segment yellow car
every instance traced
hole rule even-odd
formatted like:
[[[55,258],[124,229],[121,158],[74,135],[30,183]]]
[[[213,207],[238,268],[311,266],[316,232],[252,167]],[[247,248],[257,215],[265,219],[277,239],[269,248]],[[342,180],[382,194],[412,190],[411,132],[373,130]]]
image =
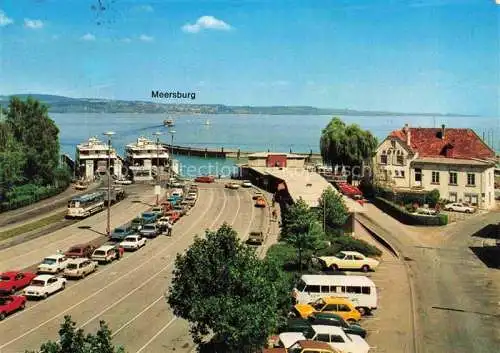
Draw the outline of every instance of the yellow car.
[[[358,322],[361,318],[361,314],[355,307],[352,302],[347,299],[343,298],[333,297],[325,297],[319,299],[312,303],[308,304],[295,304],[294,309],[299,316],[305,319],[313,313],[321,312],[322,313],[332,313],[336,314],[340,316],[346,321],[350,323],[354,323]]]

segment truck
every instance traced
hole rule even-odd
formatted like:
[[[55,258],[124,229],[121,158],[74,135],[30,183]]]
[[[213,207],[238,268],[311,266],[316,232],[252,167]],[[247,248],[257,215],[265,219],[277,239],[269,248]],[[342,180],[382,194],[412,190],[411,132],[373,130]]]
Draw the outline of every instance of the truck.
[[[124,199],[126,195],[123,187],[115,186],[111,186],[110,189],[110,203],[113,204],[118,202]],[[108,187],[102,187],[98,189],[99,191],[104,193],[104,201],[107,206],[108,198]]]
[[[265,239],[263,232],[259,231],[253,231],[251,232],[250,232],[247,240],[247,244],[263,245],[262,244]]]

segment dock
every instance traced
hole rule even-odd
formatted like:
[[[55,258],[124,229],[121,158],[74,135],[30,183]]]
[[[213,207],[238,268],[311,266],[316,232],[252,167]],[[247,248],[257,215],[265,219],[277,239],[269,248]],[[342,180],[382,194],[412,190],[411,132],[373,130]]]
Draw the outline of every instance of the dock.
[[[239,149],[227,149],[223,147],[215,149],[213,148],[209,148],[186,146],[163,144],[163,146],[173,153],[173,154],[209,158],[234,159],[238,160],[243,159],[247,159],[248,155],[258,152],[256,151],[243,151]],[[321,154],[317,153],[313,153],[312,150],[309,152],[295,152],[289,151],[292,153],[305,156],[306,158],[306,162],[310,162],[308,163],[319,161],[320,163],[322,159]]]

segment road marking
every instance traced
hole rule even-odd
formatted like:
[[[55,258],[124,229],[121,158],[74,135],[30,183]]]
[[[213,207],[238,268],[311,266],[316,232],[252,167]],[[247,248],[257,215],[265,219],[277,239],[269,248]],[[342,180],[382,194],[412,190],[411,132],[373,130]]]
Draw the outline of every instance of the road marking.
[[[73,309],[88,300],[94,297],[115,283],[124,278],[137,271],[144,266],[167,251],[172,246],[185,238],[183,237],[179,237],[164,249],[155,255],[146,260],[140,265],[131,270],[125,274],[117,278],[89,296],[81,300],[58,314],[25,332],[17,337],[0,346],[1,349],[15,342],[40,328],[69,311]],[[18,317],[34,308],[52,298],[56,298],[58,296],[54,296],[42,302],[24,310],[17,315],[11,317],[11,318]],[[102,271],[98,271],[93,277],[97,276],[109,270],[112,266],[117,264],[117,261],[114,264]],[[189,232],[200,222],[192,223],[185,233]],[[85,282],[82,281],[68,288],[68,290],[73,288]],[[123,258],[120,262],[130,258],[134,255]],[[211,191],[211,199],[213,202],[213,194]],[[226,198],[224,198],[224,207],[226,202]],[[1,324],[8,321],[4,320]],[[220,211],[218,216],[219,218],[221,213]],[[221,211],[225,208],[222,206]]]
[[[160,330],[144,345],[135,353],[139,353],[141,352],[164,331],[173,323],[174,323],[177,318],[175,318],[171,320]]]
[[[136,315],[131,319],[128,321],[118,329],[113,331],[111,337],[113,337],[115,336],[131,323],[137,319],[140,316],[151,308],[162,299],[165,299],[165,296],[162,295]],[[79,328],[83,327],[83,325],[79,327]]]

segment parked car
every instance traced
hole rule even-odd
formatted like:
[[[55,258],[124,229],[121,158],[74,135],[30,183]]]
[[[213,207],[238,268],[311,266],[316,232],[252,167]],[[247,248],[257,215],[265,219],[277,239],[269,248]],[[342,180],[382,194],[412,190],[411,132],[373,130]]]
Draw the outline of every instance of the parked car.
[[[248,180],[244,180],[241,185],[242,187],[249,188],[253,186],[251,182]]]
[[[447,204],[444,206],[444,210],[450,211],[461,212],[469,213],[473,213],[475,212],[475,208],[468,205],[464,203],[460,203],[456,202],[455,203],[451,203]]]
[[[124,250],[137,250],[142,247],[146,245],[146,239],[138,235],[133,235],[125,238],[120,244],[121,248],[122,246]]]
[[[197,198],[197,193],[195,192],[190,192],[186,195],[185,200],[191,201],[192,200],[196,200]]]
[[[65,289],[66,279],[61,277],[57,277],[53,275],[44,274],[46,275],[40,275],[36,277],[31,281],[30,285],[23,290],[23,295],[29,298],[41,298],[45,299],[50,295],[58,291]]]
[[[359,252],[351,251],[341,251],[333,256],[328,256],[316,257],[319,261],[325,268],[329,268],[335,271],[341,269],[360,269],[365,272],[376,269],[379,264],[379,261],[365,256]]]
[[[160,218],[156,213],[150,212],[143,212],[141,215],[144,221],[144,223],[143,227],[147,224],[154,223]]]
[[[202,183],[213,183],[215,181],[215,177],[211,176],[200,176],[195,178],[195,182]]]
[[[57,273],[64,270],[68,262],[68,260],[66,256],[62,254],[56,254],[44,258],[42,262],[38,265],[38,269],[37,272],[40,273]]]
[[[19,310],[23,310],[25,308],[26,300],[26,296],[14,295],[9,296],[0,297],[0,321],[2,321],[6,316],[11,314]]]
[[[428,208],[417,208],[415,212],[416,214],[425,215],[433,216],[438,214],[438,211],[434,209]]]
[[[225,184],[225,188],[232,189],[239,189],[240,185],[236,183],[232,182]]]
[[[136,222],[137,218],[133,220],[131,224],[122,225],[122,226],[115,228],[111,234],[110,239],[110,240],[115,241],[121,241],[127,236],[135,234],[137,231],[137,227],[142,227],[142,223],[140,221]],[[135,225],[134,221],[136,221]]]
[[[180,218],[180,214],[179,212],[174,210],[170,210],[164,215],[168,217],[169,217],[170,220],[172,224],[176,223]]]
[[[181,217],[187,214],[188,210],[189,210],[189,206],[186,204],[183,205],[182,203],[174,206],[173,210],[179,213],[180,218]]]
[[[29,272],[9,271],[0,274],[0,294],[13,294],[17,291],[24,288],[24,287],[28,286],[32,279],[36,277],[36,274]]]
[[[255,207],[263,208],[266,207],[266,200],[262,197],[258,197],[255,201]]]
[[[94,245],[90,244],[79,244],[77,245],[71,246],[69,250],[64,253],[65,256],[70,259],[75,258],[89,258],[92,254],[96,247]]]
[[[280,334],[280,339],[286,346],[291,347],[296,342],[304,337],[307,339],[324,342],[330,345],[330,347],[338,349],[343,352],[358,353],[369,353],[370,347],[366,341],[361,336],[346,334],[340,327],[324,325],[312,325],[306,334],[298,333],[288,333],[288,335]]]
[[[296,304],[294,307],[294,313],[299,317],[306,318],[314,313],[333,313],[339,315],[346,321],[351,324],[358,322],[361,318],[361,314],[350,300],[338,297],[324,297],[326,298],[321,298],[309,304]]]
[[[164,214],[164,208],[161,206],[156,206],[151,209],[151,212],[157,214],[157,217],[162,217]]]
[[[288,318],[286,327],[281,331],[292,332],[307,332],[312,325],[327,325],[341,327],[345,333],[357,335],[365,338],[367,334],[366,330],[360,326],[356,324],[350,324],[345,321],[341,316],[333,313],[325,313],[317,312],[310,315],[305,319],[301,318]]]
[[[154,238],[160,234],[160,231],[158,226],[154,223],[149,223],[151,224],[145,224],[141,230],[139,231],[139,235],[146,238]]]
[[[163,216],[165,217],[162,217],[158,220],[157,225],[159,229],[160,232],[162,232],[166,231],[167,225],[168,221],[169,223],[169,217],[167,216]]]
[[[247,244],[251,244],[262,245],[262,244],[264,241],[265,240],[264,233],[260,231],[252,231],[251,233],[250,231],[248,238],[246,242]]]
[[[119,250],[116,246],[108,244],[101,246],[95,250],[94,251],[91,257],[92,260],[97,262],[100,263],[108,263],[118,259],[120,258]]]
[[[307,340],[305,338],[296,342],[288,349],[282,347],[280,348],[268,348],[261,351],[264,353],[345,353],[333,348],[328,344],[324,342],[319,341]]]
[[[113,182],[116,184],[124,185],[128,185],[132,184],[132,181],[124,178],[120,179],[118,179]]]
[[[141,217],[136,217],[131,221],[130,226],[133,231],[133,232],[137,232],[140,231],[140,230],[145,223],[144,219]],[[133,233],[131,234],[127,234],[127,236],[130,235],[134,234]]]
[[[78,278],[82,279],[89,274],[95,272],[97,269],[98,264],[97,263],[86,258],[77,258],[69,260],[64,272],[64,276],[67,278]]]

